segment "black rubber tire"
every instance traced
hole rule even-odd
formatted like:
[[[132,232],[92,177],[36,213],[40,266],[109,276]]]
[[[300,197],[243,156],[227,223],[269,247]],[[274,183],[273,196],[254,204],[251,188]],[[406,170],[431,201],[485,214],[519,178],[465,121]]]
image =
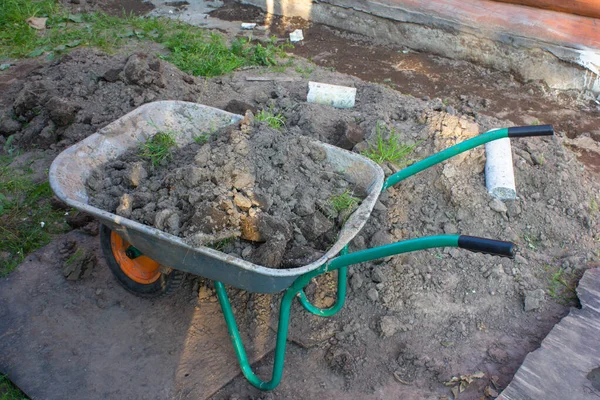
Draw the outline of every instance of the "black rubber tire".
[[[144,284],[134,281],[125,274],[116,260],[112,251],[110,238],[112,230],[101,223],[99,232],[101,248],[108,265],[111,271],[119,283],[128,291],[140,297],[149,298],[154,298],[173,294],[182,284],[185,278],[185,272],[173,269],[169,274],[162,273],[158,280],[150,284]]]

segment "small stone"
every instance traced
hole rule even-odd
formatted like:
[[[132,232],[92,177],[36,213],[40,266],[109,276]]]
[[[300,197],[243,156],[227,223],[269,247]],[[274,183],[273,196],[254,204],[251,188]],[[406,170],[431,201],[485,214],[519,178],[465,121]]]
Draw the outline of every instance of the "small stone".
[[[380,319],[379,326],[382,337],[391,337],[400,330],[401,324],[400,320],[396,317],[392,316],[385,316]]]
[[[119,79],[119,75],[122,70],[121,68],[113,68],[108,70],[103,74],[103,78],[108,82],[115,82]]]
[[[445,223],[443,227],[444,233],[449,234],[456,234],[458,231],[458,229],[455,224],[451,223],[447,222],[449,223]]]
[[[255,181],[254,177],[251,174],[243,172],[236,175],[233,180],[233,184],[234,188],[240,190],[248,187],[254,185]]]
[[[212,291],[211,293],[210,289],[205,286],[201,286],[198,291],[198,296],[199,300],[208,300],[212,295]]]
[[[130,194],[125,193],[121,198],[120,201],[120,205],[117,207],[116,212],[117,215],[127,218],[129,218],[131,215],[133,200],[133,196]]]
[[[177,213],[173,213],[168,217],[166,221],[166,225],[168,228],[168,232],[176,236],[178,236],[180,232],[180,218],[178,214]]]
[[[528,262],[522,255],[518,254],[515,257],[515,259],[516,263],[524,265],[528,265]]]
[[[540,309],[542,304],[543,304],[545,292],[541,289],[530,291],[525,291],[524,307],[524,311],[528,312],[529,311],[534,311]]]
[[[378,301],[379,297],[379,292],[374,288],[368,289],[367,296],[371,301],[376,302]]]
[[[385,277],[379,268],[374,268],[371,273],[371,280],[376,283],[380,283],[384,282],[385,278]]]
[[[545,158],[543,154],[542,153],[534,152],[532,154],[531,152],[531,157],[535,165],[543,165],[545,161]]]
[[[252,250],[252,246],[248,246],[243,249],[241,254],[242,258],[247,258],[251,255],[253,248]]]
[[[252,207],[252,203],[250,199],[240,193],[236,193],[234,197],[234,203],[241,209],[245,211],[251,208]]]
[[[300,216],[306,216],[311,214],[315,212],[315,202],[313,196],[307,193],[303,193],[298,200],[298,202],[293,210]]]
[[[0,136],[4,136],[7,137],[14,133],[18,132],[21,128],[21,124],[17,121],[5,115],[6,116],[0,116]]]
[[[129,183],[134,187],[138,187],[142,181],[148,177],[148,174],[144,167],[142,162],[136,162],[131,165],[130,173],[128,175]]]
[[[366,248],[366,244],[365,239],[362,235],[358,235],[353,239],[352,243],[356,249],[362,249]]]
[[[50,117],[56,124],[60,126],[64,126],[68,125],[73,122],[77,113],[81,106],[74,104],[63,98],[53,97],[46,103],[46,107],[49,113]]]
[[[326,217],[320,212],[317,211],[313,214],[308,216],[303,219],[303,224],[301,227],[302,234],[309,240],[315,240],[324,233],[328,231],[333,227],[333,223]]]
[[[365,137],[365,133],[363,128],[354,123],[349,123],[342,121],[336,125],[336,133],[339,137],[338,142],[334,145],[345,149],[350,150],[357,144],[363,141]]]
[[[383,246],[391,243],[391,239],[389,234],[387,232],[380,230],[374,234],[370,241],[370,247],[373,248]]]
[[[244,115],[249,109],[254,115],[258,112],[257,108],[249,104],[242,101],[236,99],[232,99],[225,107],[225,111],[227,111],[235,114]]]
[[[516,201],[510,201],[506,203],[508,217],[513,219],[520,215],[522,211],[520,206],[518,202]]]
[[[488,355],[493,362],[497,363],[502,364],[506,363],[509,359],[509,357],[508,353],[504,350],[500,348],[496,347],[488,349]]]
[[[493,199],[489,204],[489,207],[494,211],[500,213],[505,213],[507,212],[507,208],[506,206],[501,200],[497,199]]]
[[[351,278],[350,280],[350,284],[351,288],[355,291],[361,288],[364,282],[364,280],[360,274],[359,273],[355,273]]]

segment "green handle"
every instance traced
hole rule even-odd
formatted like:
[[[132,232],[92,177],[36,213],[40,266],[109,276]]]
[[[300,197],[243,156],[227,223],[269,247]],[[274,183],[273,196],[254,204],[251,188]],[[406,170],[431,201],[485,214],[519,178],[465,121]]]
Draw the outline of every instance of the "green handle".
[[[392,186],[407,178],[433,166],[459,154],[486,143],[499,139],[508,137],[508,129],[504,128],[490,131],[460,143],[424,159],[390,176],[384,183],[382,190],[383,191]]]
[[[542,125],[538,126],[527,126],[504,128],[489,131],[483,134],[460,143],[416,163],[392,175],[384,182],[383,191],[405,179],[435,165],[459,154],[489,142],[499,139],[508,137],[515,138],[541,136],[550,136],[554,135],[554,128],[550,125]]]

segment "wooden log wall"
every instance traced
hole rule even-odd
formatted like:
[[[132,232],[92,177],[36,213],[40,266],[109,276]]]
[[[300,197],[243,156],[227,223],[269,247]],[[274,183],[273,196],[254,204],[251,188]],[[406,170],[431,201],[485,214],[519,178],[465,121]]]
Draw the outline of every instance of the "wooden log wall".
[[[600,18],[600,0],[494,0],[496,1],[515,4],[524,5],[539,8],[547,9],[585,16],[596,18]]]

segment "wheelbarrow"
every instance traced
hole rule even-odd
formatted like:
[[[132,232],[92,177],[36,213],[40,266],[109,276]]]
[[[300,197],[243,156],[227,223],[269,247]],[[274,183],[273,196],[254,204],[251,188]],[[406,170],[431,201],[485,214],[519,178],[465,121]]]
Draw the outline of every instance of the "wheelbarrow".
[[[309,313],[323,317],[333,316],[343,307],[346,295],[347,275],[348,266],[408,252],[434,248],[453,247],[505,257],[514,257],[516,249],[514,243],[462,235],[443,235],[415,238],[379,247],[348,253],[348,244],[365,224],[381,192],[415,174],[480,145],[500,138],[553,135],[553,126],[544,125],[496,129],[458,144],[413,164],[385,179],[382,169],[368,158],[321,142],[314,142],[325,149],[327,162],[368,195],[346,221],[335,244],[319,259],[302,267],[290,269],[273,269],[254,264],[208,247],[191,247],[178,237],[89,205],[85,182],[95,168],[144,142],[159,130],[167,129],[177,132],[176,141],[181,146],[191,142],[196,134],[213,130],[242,120],[241,116],[198,104],[175,101],[161,101],[144,105],[62,152],[54,161],[49,171],[50,183],[55,195],[71,206],[96,217],[101,223],[101,246],[108,265],[118,281],[128,290],[140,296],[151,297],[168,294],[180,284],[184,273],[191,273],[213,280],[230,336],[244,375],[252,385],[263,390],[273,390],[282,378],[291,305],[295,297]],[[266,382],[254,374],[248,361],[226,290],[225,284],[252,292],[265,293],[284,292],[280,307],[272,378]],[[303,290],[314,277],[337,270],[337,301],[331,308],[322,309],[311,304]]]

